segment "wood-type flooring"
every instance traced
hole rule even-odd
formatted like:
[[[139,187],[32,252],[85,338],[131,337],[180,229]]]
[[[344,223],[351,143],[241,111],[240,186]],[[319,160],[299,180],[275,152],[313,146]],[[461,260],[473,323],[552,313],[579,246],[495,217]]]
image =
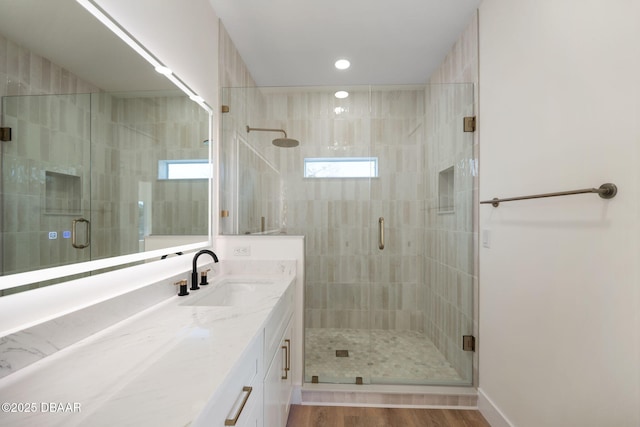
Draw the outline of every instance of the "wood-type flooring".
[[[291,405],[287,427],[426,427],[491,427],[478,410],[438,409],[377,408],[330,406],[319,406]]]

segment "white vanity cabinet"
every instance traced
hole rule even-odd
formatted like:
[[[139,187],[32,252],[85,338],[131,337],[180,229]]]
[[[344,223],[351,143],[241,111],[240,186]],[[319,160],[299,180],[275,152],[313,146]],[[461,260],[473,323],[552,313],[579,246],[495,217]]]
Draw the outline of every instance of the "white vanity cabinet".
[[[215,394],[210,399],[204,410],[191,426],[221,427],[225,426],[248,427],[285,427],[287,420],[293,387],[291,361],[295,359],[292,354],[293,321],[295,287],[292,283],[275,305],[264,324],[264,328],[256,335]]]
[[[292,285],[275,308],[273,315],[265,328],[265,356],[264,361],[265,365],[264,390],[264,427],[286,427],[287,420],[293,387],[291,361],[295,359],[292,357],[293,319],[293,306],[294,288]]]
[[[240,359],[234,366],[227,378],[217,391],[198,418],[193,422],[192,426],[203,427],[222,427],[226,426],[247,427],[262,427],[263,405],[263,334],[258,334],[252,341]]]

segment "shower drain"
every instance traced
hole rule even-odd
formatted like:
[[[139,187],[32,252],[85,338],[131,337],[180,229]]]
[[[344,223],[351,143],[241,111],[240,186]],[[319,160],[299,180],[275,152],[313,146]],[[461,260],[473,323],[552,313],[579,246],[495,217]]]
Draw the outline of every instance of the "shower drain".
[[[336,350],[336,357],[349,357],[349,353],[348,350]]]

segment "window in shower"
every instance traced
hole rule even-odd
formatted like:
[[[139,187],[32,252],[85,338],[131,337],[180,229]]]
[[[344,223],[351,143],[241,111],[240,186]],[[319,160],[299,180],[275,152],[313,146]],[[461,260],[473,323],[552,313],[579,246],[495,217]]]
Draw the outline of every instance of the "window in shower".
[[[334,157],[332,158],[304,158],[304,178],[371,178],[378,177],[378,157]]]
[[[204,179],[208,179],[211,175],[211,168],[207,159],[182,159],[178,160],[158,160],[158,180]]]

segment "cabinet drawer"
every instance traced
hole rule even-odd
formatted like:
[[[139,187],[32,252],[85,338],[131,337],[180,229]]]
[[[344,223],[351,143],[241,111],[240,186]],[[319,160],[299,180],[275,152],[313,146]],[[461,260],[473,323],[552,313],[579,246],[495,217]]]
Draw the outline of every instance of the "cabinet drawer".
[[[274,308],[270,317],[265,326],[264,372],[266,373],[268,367],[274,355],[280,348],[280,341],[286,327],[293,313],[295,289],[295,283],[292,283],[285,292]]]
[[[263,343],[262,334],[258,334],[249,346],[242,357],[235,365],[217,391],[211,398],[198,418],[194,421],[193,426],[223,427],[231,423],[225,423],[227,419],[236,419],[236,426],[249,425],[255,425],[245,423],[256,405],[262,406],[262,355]]]

